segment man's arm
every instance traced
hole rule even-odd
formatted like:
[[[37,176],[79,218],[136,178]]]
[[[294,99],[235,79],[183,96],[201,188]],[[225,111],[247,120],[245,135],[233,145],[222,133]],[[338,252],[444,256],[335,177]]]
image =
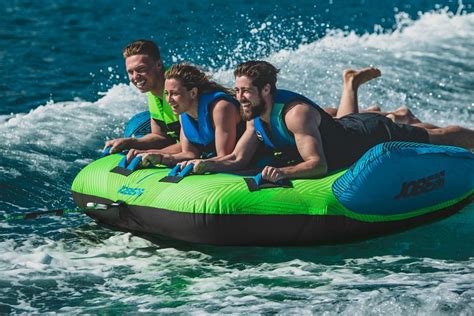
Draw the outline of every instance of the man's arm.
[[[224,156],[211,158],[206,160],[193,160],[181,163],[183,169],[187,163],[193,163],[194,167],[193,171],[198,174],[208,172],[223,172],[227,171],[240,170],[245,168],[253,156],[259,144],[258,140],[255,134],[255,130],[253,124],[253,120],[247,123],[246,130],[237,143],[235,149],[231,154]]]
[[[199,152],[197,148],[189,142],[189,141],[186,137],[182,127],[181,126],[180,137],[180,151],[176,153],[170,153],[166,151],[172,146],[163,149],[157,150],[149,150],[145,151],[131,150],[127,156],[127,160],[130,161],[136,156],[142,156],[142,165],[147,166],[145,165],[152,164],[154,165],[159,164],[164,164],[169,166],[173,166],[177,163],[184,160],[194,159],[199,156]]]
[[[141,138],[121,138],[110,140],[106,142],[104,148],[111,147],[110,153],[115,153],[120,152],[124,150],[133,148],[134,149],[144,150],[149,149],[163,149],[167,153],[172,154],[181,151],[181,147],[180,144],[172,144],[166,148],[162,148],[170,144],[170,140],[166,137],[164,133],[154,119],[150,119],[151,121],[151,133],[148,134]]]
[[[190,143],[185,134],[182,127],[181,128],[180,137],[181,151],[177,153],[173,154],[164,154],[162,158],[162,163],[171,166],[177,165],[175,164],[184,160],[194,159],[198,158],[200,153],[198,149],[194,145]]]
[[[308,104],[298,103],[293,106],[285,115],[285,122],[289,131],[293,133],[298,151],[304,161],[296,165],[280,168],[266,166],[262,172],[263,179],[274,182],[286,178],[315,178],[324,176],[327,172],[327,162],[324,154],[321,137],[318,127],[320,123],[321,119],[319,112]]]
[[[237,140],[237,127],[240,117],[239,112],[233,104],[225,100],[219,100],[214,106],[212,110],[212,117],[215,128],[215,145],[217,157],[228,155],[234,150]]]

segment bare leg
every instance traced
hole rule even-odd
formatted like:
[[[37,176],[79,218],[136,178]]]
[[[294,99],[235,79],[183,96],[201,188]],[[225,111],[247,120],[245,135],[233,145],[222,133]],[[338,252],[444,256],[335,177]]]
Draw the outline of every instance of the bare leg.
[[[450,126],[443,128],[427,129],[429,136],[430,143],[440,145],[448,145],[462,147],[470,150],[474,149],[474,130],[473,130],[458,126]]]
[[[341,97],[339,108],[332,107],[323,109],[331,116],[339,118],[345,115],[355,113],[359,113],[357,92],[359,87],[366,82],[378,77],[381,75],[380,69],[369,67],[358,70],[346,69],[343,73],[343,91]],[[376,105],[372,105],[360,112],[367,112],[378,113],[389,118],[394,122],[400,124],[407,124],[416,126],[427,129],[435,129],[440,127],[429,123],[422,123],[406,106],[402,106],[395,110],[390,112],[382,112],[380,106]]]
[[[427,129],[435,129],[440,127],[429,123],[426,123],[420,121],[406,106],[402,106],[400,107],[394,111],[386,113],[381,113],[384,115],[389,118],[394,122],[400,124],[406,124],[424,128]]]
[[[390,119],[395,123],[402,124],[406,124],[427,129],[436,129],[441,127],[434,125],[430,123],[421,122],[407,107],[403,106],[393,111],[389,112],[382,112],[379,106],[373,105],[360,111],[362,113],[370,112],[371,113],[377,113],[381,115],[385,116]],[[337,108],[332,107],[328,108],[324,108],[324,111],[328,113],[332,117],[336,117],[337,113]]]
[[[358,105],[358,95],[357,97],[358,88],[363,84],[368,81],[381,76],[381,73],[379,69],[370,67],[358,70],[346,69],[343,73],[343,91],[342,93],[339,107],[337,111],[336,117],[339,118],[346,115],[359,112]]]

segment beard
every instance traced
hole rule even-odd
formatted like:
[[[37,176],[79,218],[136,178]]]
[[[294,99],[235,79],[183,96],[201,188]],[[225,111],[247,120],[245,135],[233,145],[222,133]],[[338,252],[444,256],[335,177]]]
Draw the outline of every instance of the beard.
[[[241,107],[240,112],[241,116],[245,121],[249,121],[259,116],[264,112],[265,108],[265,104],[263,99],[260,99],[260,101],[257,105],[253,106],[252,106],[246,111],[244,111]]]

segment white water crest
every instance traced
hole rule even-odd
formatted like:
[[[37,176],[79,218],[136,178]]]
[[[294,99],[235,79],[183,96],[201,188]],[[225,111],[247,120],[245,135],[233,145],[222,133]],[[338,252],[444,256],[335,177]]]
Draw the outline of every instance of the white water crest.
[[[474,128],[474,105],[472,89],[474,85],[474,70],[472,62],[474,58],[474,42],[471,37],[474,32],[474,14],[454,14],[445,10],[420,14],[419,19],[413,20],[403,13],[397,14],[397,24],[394,30],[384,30],[376,26],[374,32],[361,35],[341,30],[331,30],[321,39],[309,44],[302,44],[296,50],[282,49],[264,58],[281,69],[277,86],[302,93],[323,106],[337,106],[342,89],[342,71],[347,68],[357,69],[371,65],[381,69],[382,77],[371,81],[360,89],[359,99],[361,108],[376,104],[381,105],[383,110],[392,110],[402,105],[406,105],[424,121],[440,125],[461,124],[468,127]],[[222,70],[214,74],[215,79],[233,87],[232,70]]]
[[[44,312],[50,309],[38,303],[53,301],[59,312],[92,313],[120,308],[130,312],[199,313],[283,313],[312,314],[317,313],[353,315],[404,314],[436,315],[445,313],[468,314],[474,307],[473,295],[474,265],[472,259],[455,261],[443,259],[422,258],[400,255],[387,255],[364,257],[371,242],[338,247],[288,249],[282,248],[230,248],[231,255],[216,247],[197,247],[186,249],[159,246],[129,233],[105,232],[93,226],[91,230],[74,229],[70,237],[59,240],[43,237],[1,241],[2,255],[0,261],[1,283],[17,294],[8,306],[24,312]],[[337,255],[337,250],[358,251],[362,257],[333,259],[331,264],[317,258]]]
[[[126,120],[139,111],[143,111],[147,109],[145,98],[128,85],[120,84],[114,86],[95,102],[90,102],[79,100],[67,102],[51,102],[36,108],[25,114],[17,114],[12,116],[0,123],[0,134],[3,138],[1,144],[2,149],[18,146],[34,146],[41,149],[54,151],[67,150],[77,150],[92,143],[96,142],[98,137],[104,137],[104,133],[112,135],[120,133]]]

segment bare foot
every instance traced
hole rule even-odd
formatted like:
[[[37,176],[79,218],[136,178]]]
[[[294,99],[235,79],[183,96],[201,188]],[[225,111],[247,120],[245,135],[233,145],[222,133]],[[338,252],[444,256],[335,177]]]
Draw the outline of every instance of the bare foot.
[[[363,68],[358,70],[349,69],[343,70],[343,76],[344,86],[352,86],[353,89],[357,90],[359,86],[366,82],[378,77],[381,76],[381,71],[377,68],[372,67]]]

